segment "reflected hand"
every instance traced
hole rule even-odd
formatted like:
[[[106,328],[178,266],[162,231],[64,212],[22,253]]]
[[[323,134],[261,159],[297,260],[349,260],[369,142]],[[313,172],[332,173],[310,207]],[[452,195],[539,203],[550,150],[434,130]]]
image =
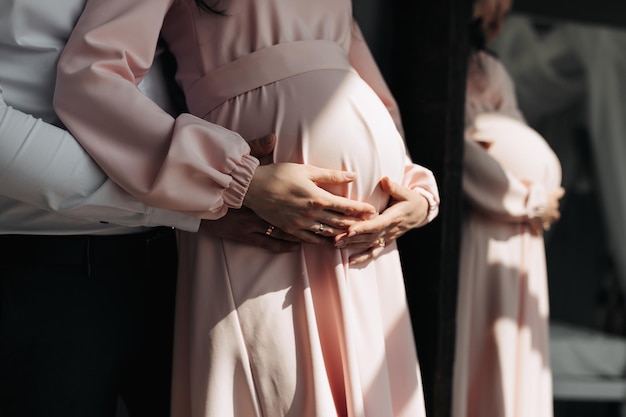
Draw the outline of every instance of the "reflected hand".
[[[385,176],[380,183],[382,188],[391,198],[390,205],[377,217],[362,221],[350,227],[348,232],[335,238],[335,246],[341,248],[350,247],[364,250],[350,257],[350,264],[356,264],[365,262],[378,256],[383,252],[386,244],[395,240],[408,231],[422,225],[428,214],[429,204],[427,198],[404,186],[393,182]]]
[[[555,222],[560,219],[560,199],[564,196],[565,192],[564,188],[560,187],[548,194],[546,207],[541,215],[533,219],[531,219],[530,224],[533,233],[539,235],[550,229],[551,225]]]

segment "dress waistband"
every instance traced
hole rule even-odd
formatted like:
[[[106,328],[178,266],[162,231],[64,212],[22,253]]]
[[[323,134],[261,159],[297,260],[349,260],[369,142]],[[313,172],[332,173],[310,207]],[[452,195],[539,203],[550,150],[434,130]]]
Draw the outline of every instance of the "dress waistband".
[[[295,75],[317,70],[328,69],[337,69],[348,70],[352,69],[347,57],[347,52],[337,43],[324,40],[300,41],[284,43],[261,49],[215,69],[197,81],[185,92],[190,113],[203,117],[211,111],[229,99],[255,89]]]

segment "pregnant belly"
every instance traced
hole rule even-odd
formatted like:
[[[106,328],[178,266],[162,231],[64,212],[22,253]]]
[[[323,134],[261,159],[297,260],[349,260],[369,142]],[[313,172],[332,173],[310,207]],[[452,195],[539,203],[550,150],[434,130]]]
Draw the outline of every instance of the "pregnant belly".
[[[501,166],[516,177],[530,182],[544,185],[549,190],[559,187],[561,183],[561,166],[557,156],[542,136],[522,122],[504,115],[496,113],[485,113],[477,116],[474,122],[475,130],[472,134],[478,140],[490,143],[489,154],[499,162]]]
[[[248,141],[274,131],[278,138],[273,160],[277,162],[293,162],[310,164],[321,167],[354,171],[357,175],[357,181],[346,187],[327,187],[331,192],[382,206],[388,201],[378,185],[381,178],[386,175],[395,181],[400,181],[404,171],[405,153],[403,141],[384,105],[364,81],[353,72],[340,70],[318,70],[295,76],[261,87],[232,99],[207,115],[208,120],[238,132]]]

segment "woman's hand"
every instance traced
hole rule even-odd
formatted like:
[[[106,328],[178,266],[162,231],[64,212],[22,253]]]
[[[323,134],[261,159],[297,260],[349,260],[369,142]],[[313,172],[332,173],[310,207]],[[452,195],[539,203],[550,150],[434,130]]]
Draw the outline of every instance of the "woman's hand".
[[[262,219],[249,209],[243,207],[239,209],[230,209],[225,216],[215,220],[203,220],[201,224],[202,231],[216,237],[244,244],[261,247],[276,253],[292,251],[298,248],[302,240],[279,230],[269,228],[268,223]],[[270,163],[276,140],[276,135],[272,133],[262,137],[254,139],[249,142],[251,154],[260,160],[262,164]]]
[[[204,232],[216,237],[244,244],[261,247],[274,252],[285,252],[297,249],[303,240],[280,229],[264,220],[248,208],[243,207],[239,209],[230,209],[224,217],[216,220],[203,220],[201,228]],[[272,133],[250,141],[251,154],[260,160],[262,165],[270,164],[276,140],[276,135]],[[339,233],[343,233],[345,229],[332,230],[329,225],[324,232],[324,236],[307,233],[307,237],[326,244],[332,244],[330,236]],[[280,207],[276,211],[280,212]]]
[[[428,215],[429,203],[425,197],[406,187],[396,183],[385,177],[380,182],[382,189],[391,196],[390,205],[378,216],[369,220],[365,220],[350,226],[347,232],[335,238],[335,246],[341,248],[350,247],[364,250],[352,256],[349,261],[352,265],[365,262],[374,258],[384,251],[385,245],[401,236],[408,231],[421,225]]]
[[[533,233],[540,235],[545,231],[549,230],[552,224],[560,218],[560,199],[564,196],[565,192],[564,188],[560,187],[559,188],[549,193],[548,194],[547,203],[545,208],[541,215],[535,218],[531,219],[530,224]]]
[[[351,226],[375,214],[377,210],[370,204],[351,200],[333,194],[318,186],[318,184],[344,184],[354,181],[356,175],[352,173],[293,163],[278,163],[258,166],[246,194],[243,204],[262,218],[272,226],[274,231],[278,229],[307,243],[327,243],[330,237],[345,232]]]

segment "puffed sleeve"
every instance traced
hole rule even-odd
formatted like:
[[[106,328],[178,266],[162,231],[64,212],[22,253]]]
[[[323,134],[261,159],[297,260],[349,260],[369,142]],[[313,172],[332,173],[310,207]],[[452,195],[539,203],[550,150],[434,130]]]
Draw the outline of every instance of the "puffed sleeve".
[[[463,193],[472,208],[494,219],[511,222],[526,222],[542,214],[548,201],[548,192],[544,183],[530,181],[527,177],[524,182],[520,177],[505,169],[499,161],[490,154],[486,147],[492,146],[498,138],[507,139],[504,135],[514,137],[515,131],[498,130],[496,135],[483,133],[477,123],[482,114],[494,113],[513,120],[526,127],[524,118],[518,106],[514,83],[506,69],[498,59],[484,52],[478,52],[468,71],[468,85],[466,101],[466,115],[468,119],[465,134],[465,142],[463,168]],[[525,140],[531,139],[519,136],[521,146]]]
[[[139,202],[111,181],[106,176],[73,137],[66,131],[22,112],[6,104],[0,88],[0,178],[11,178],[0,182],[0,195],[46,210],[69,216],[98,221],[104,221],[126,226],[170,226],[189,231],[196,231],[199,226],[199,219],[162,209],[154,209]],[[11,223],[11,219],[6,217],[9,213],[3,213],[3,222]]]
[[[250,181],[258,164],[258,160],[249,155],[249,146],[238,134],[188,114],[173,118],[140,92],[136,86],[151,66],[164,17],[174,0],[89,0],[59,61],[55,100],[55,107],[60,118],[107,174],[123,188],[145,204],[183,212],[201,218],[215,219],[224,215],[229,207],[240,208]]]
[[[526,222],[542,214],[547,204],[547,189],[541,184],[526,184],[502,168],[500,164],[479,144],[473,140],[466,137],[464,153],[464,167],[462,183],[464,195],[471,207],[487,216],[497,220],[512,222]]]
[[[420,227],[430,222],[438,215],[440,202],[439,192],[436,180],[432,171],[420,165],[413,163],[407,155],[405,166],[405,170],[402,185],[403,185],[425,197],[429,204],[428,212],[426,217],[423,222],[418,226]]]

